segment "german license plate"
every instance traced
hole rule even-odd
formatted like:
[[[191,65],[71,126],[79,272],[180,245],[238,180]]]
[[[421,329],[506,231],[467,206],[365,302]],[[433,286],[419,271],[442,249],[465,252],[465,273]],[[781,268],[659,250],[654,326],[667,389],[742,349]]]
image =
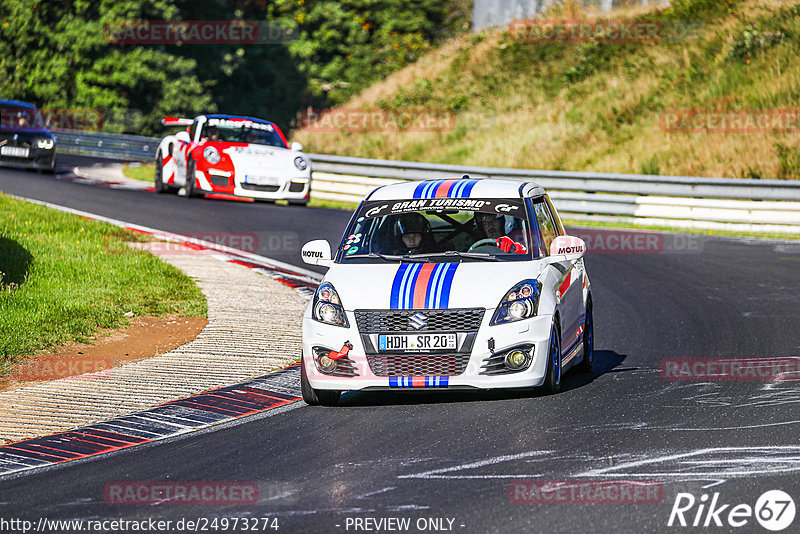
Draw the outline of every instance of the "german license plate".
[[[408,334],[388,335],[382,334],[378,336],[378,351],[408,351],[431,350],[453,350],[457,349],[457,335],[453,333],[451,334]]]
[[[29,155],[29,149],[21,147],[12,147],[4,146],[0,148],[0,155],[5,156],[14,157],[18,157],[27,158]]]
[[[245,183],[256,185],[279,185],[280,181],[279,178],[270,176],[250,175],[245,175]]]

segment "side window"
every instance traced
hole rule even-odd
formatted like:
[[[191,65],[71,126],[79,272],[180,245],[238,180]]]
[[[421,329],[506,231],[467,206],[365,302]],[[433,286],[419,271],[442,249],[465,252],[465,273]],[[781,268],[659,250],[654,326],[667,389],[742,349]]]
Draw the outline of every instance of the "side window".
[[[195,135],[197,130],[198,122],[194,121],[190,127],[190,131],[189,132],[191,140],[194,141],[195,139]]]
[[[543,199],[538,199],[534,201],[534,212],[544,241],[545,253],[549,254],[550,245],[553,240],[558,234],[558,229],[548,205]]]
[[[549,210],[553,218],[558,235],[567,235],[559,215],[557,211],[554,207],[551,200],[548,195],[544,195],[549,208]]]

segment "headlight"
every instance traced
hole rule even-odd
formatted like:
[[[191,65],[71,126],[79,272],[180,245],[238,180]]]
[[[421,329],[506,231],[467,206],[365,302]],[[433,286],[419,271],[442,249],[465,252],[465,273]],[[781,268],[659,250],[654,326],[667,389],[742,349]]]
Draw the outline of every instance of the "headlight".
[[[37,140],[37,144],[38,148],[43,149],[52,149],[54,145],[54,140],[49,138],[42,138]]]
[[[203,156],[206,161],[211,164],[217,164],[221,158],[219,153],[216,148],[212,147],[206,147],[203,152]]]
[[[308,168],[308,164],[306,160],[300,156],[298,156],[294,159],[294,163],[297,169],[303,171],[307,169]]]
[[[490,325],[495,325],[513,322],[529,318],[535,316],[538,310],[538,306],[541,289],[541,283],[536,280],[526,280],[519,283],[509,290],[500,303],[491,321]]]
[[[338,326],[349,327],[345,312],[338,295],[332,284],[326,282],[320,285],[315,293],[312,306],[312,318],[317,321]]]

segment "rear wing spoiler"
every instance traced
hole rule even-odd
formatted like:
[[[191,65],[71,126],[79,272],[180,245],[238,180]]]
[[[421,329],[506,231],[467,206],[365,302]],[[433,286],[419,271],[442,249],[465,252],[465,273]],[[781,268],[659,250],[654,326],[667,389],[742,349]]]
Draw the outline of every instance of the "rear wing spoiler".
[[[167,126],[186,126],[190,125],[194,122],[193,119],[172,117],[166,117],[161,120],[162,125]]]

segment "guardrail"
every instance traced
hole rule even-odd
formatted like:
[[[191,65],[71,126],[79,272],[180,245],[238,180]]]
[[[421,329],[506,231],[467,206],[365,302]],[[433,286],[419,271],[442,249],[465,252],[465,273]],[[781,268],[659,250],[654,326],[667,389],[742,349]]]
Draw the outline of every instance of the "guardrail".
[[[307,154],[312,160],[312,197],[358,203],[368,192],[376,187],[400,181],[452,178],[467,174],[474,178],[505,179],[537,182],[547,190],[560,213],[567,219],[619,222],[665,227],[800,234],[800,182],[790,181],[639,175],[608,173],[552,171],[438,164],[357,158],[320,154]],[[87,132],[57,132],[60,150],[106,157],[146,161],[153,160],[159,140],[147,137]]]
[[[71,130],[57,130],[52,131],[56,137],[58,150],[62,152],[91,155],[101,157],[139,161],[153,161],[160,140],[155,138],[140,136]]]

